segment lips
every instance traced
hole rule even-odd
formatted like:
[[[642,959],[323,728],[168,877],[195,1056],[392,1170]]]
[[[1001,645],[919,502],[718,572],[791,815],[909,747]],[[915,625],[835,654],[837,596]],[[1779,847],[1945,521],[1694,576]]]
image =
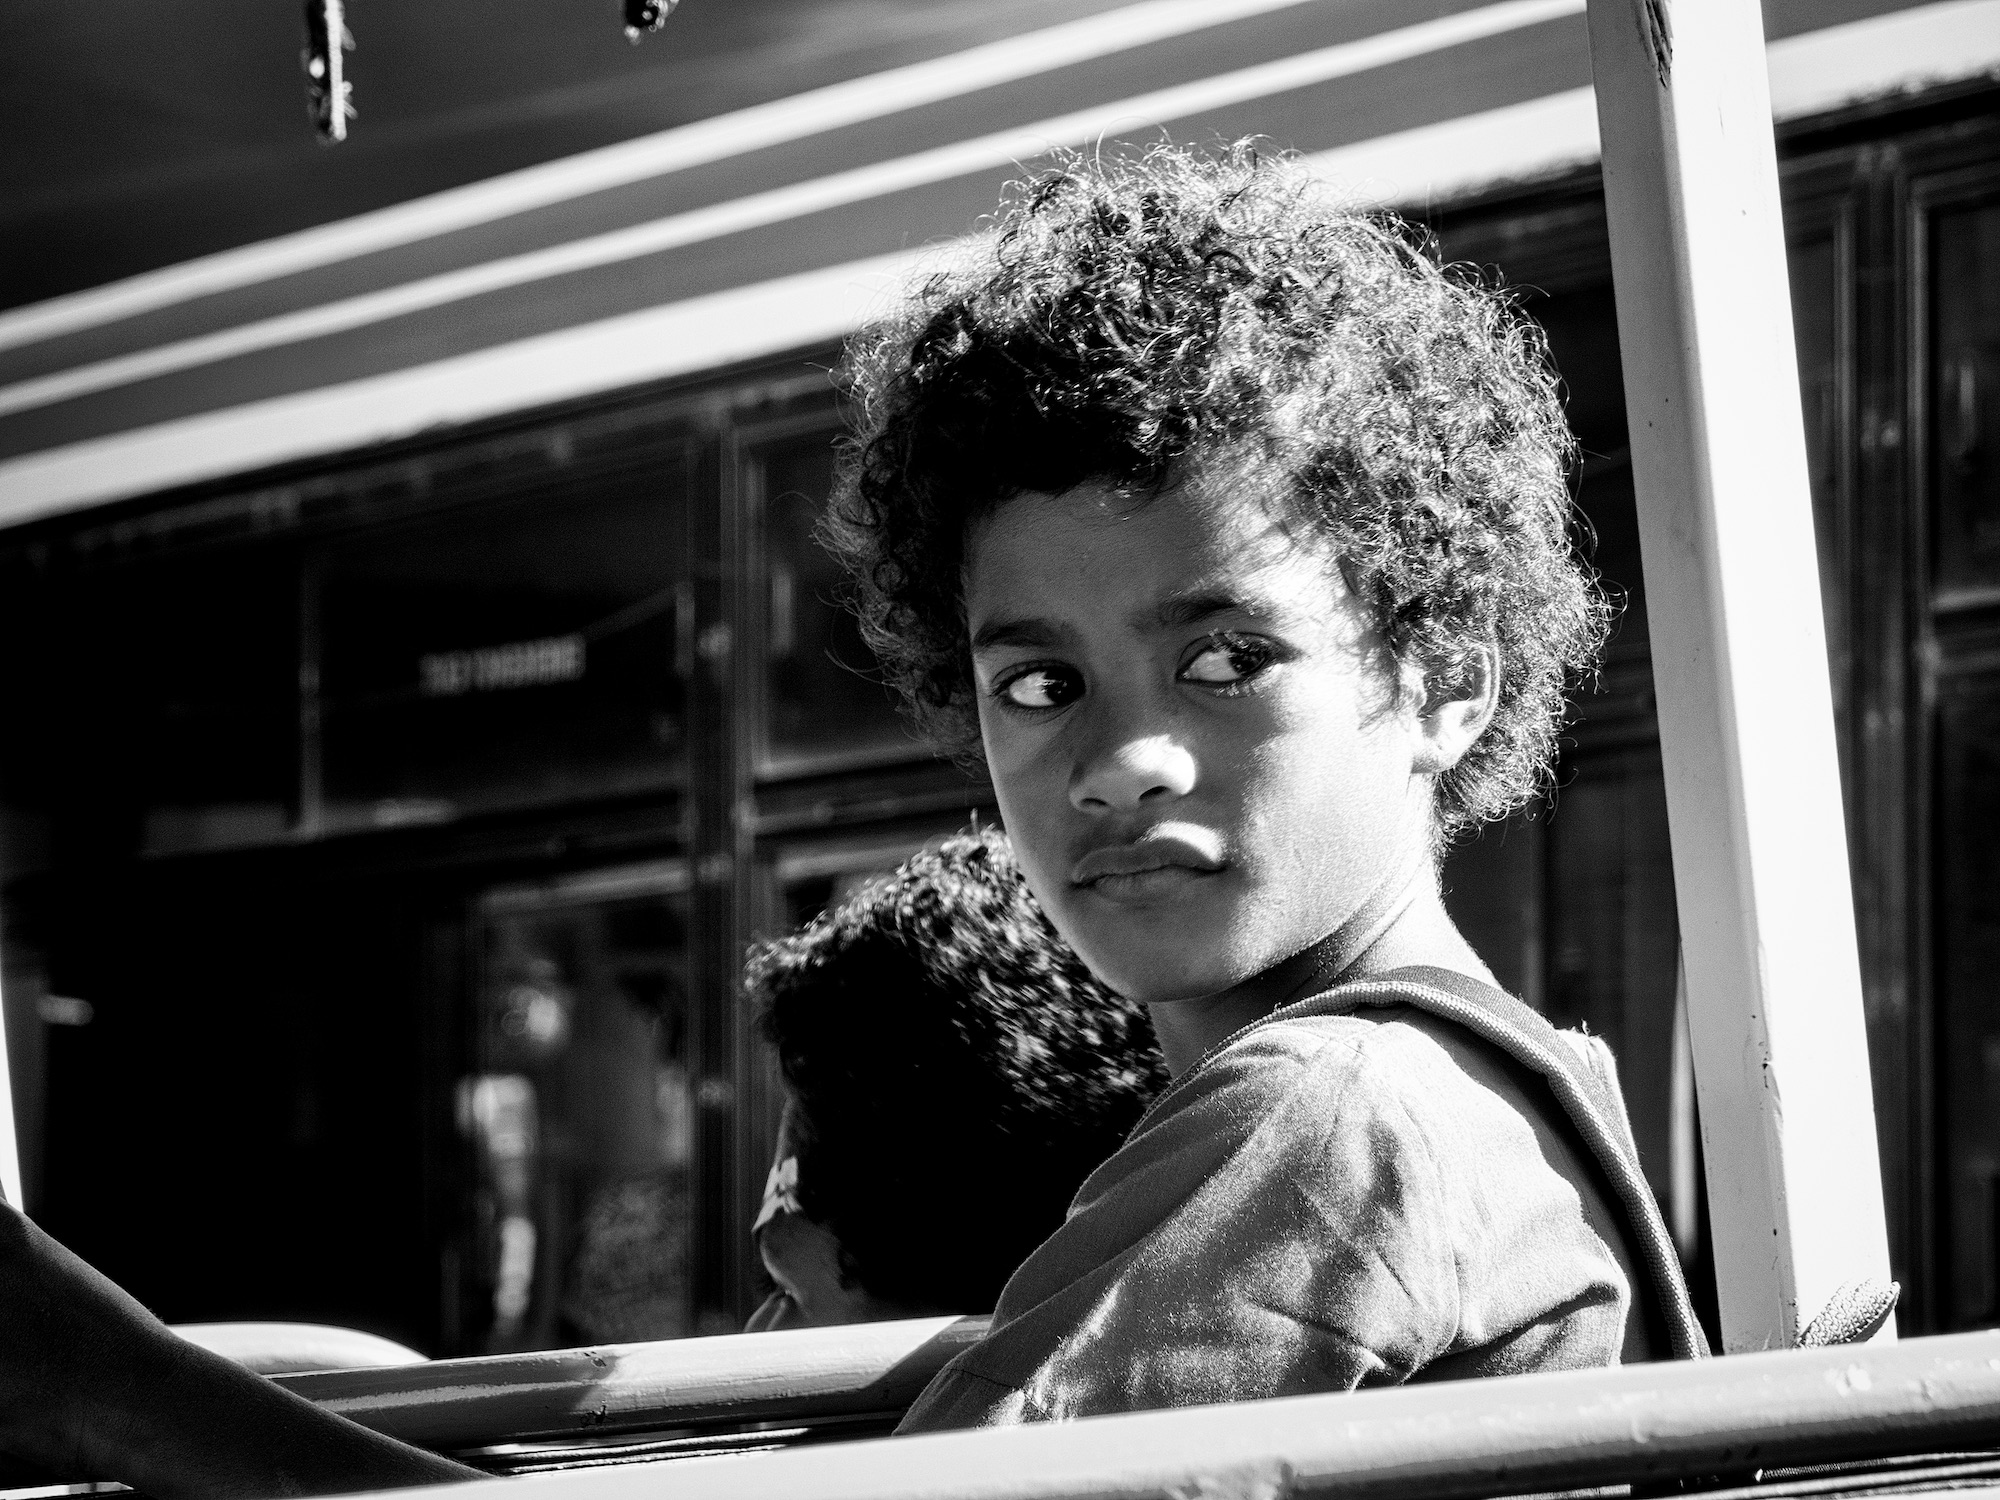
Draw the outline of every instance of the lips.
[[[1072,868],[1071,883],[1078,887],[1122,886],[1143,883],[1141,877],[1215,874],[1225,867],[1219,838],[1209,829],[1158,826],[1128,842],[1103,846],[1086,853]]]

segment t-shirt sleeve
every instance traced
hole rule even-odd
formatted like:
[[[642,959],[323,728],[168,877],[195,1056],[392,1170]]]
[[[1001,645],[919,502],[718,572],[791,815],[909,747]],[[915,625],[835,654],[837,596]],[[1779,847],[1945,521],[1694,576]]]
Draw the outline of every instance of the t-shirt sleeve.
[[[952,1366],[912,1413],[905,1431],[1052,1418],[1398,1384],[1443,1361],[1460,1365],[1471,1346],[1564,1328],[1578,1296],[1616,1303],[1621,1288],[1601,1286],[1604,1255],[1587,1267],[1552,1247],[1550,1228],[1590,1259],[1591,1235],[1565,1236],[1560,1222],[1577,1221],[1574,1190],[1546,1163],[1534,1125],[1415,1028],[1335,1019],[1263,1028],[1203,1066],[1083,1189],[1067,1224],[1015,1275],[996,1313],[995,1334]]]

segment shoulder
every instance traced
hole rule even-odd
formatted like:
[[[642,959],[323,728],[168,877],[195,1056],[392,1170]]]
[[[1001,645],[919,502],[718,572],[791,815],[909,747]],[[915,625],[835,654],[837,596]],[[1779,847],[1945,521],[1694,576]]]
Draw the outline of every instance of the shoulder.
[[[1409,1007],[1356,1013],[1311,1014],[1272,1021],[1237,1037],[1175,1085],[1121,1151],[1084,1185],[1077,1207],[1143,1186],[1149,1197],[1173,1191],[1167,1184],[1192,1178],[1241,1200],[1275,1197],[1306,1207],[1329,1229],[1380,1218],[1377,1209],[1391,1204],[1404,1224],[1428,1223],[1423,1242],[1439,1247],[1467,1233],[1483,1241],[1494,1224],[1546,1225],[1601,1215],[1587,1165],[1573,1153],[1546,1086],[1497,1049],[1458,1025]]]
[[[1434,1217],[1449,1214],[1444,1200],[1463,1197],[1468,1169],[1518,1178],[1544,1165],[1526,1094],[1485,1056],[1476,1040],[1415,1011],[1397,1009],[1359,1015],[1309,1015],[1272,1021],[1240,1034],[1171,1086],[1121,1149],[1082,1185],[1071,1213],[1143,1203],[1160,1205],[1221,1194],[1238,1205],[1270,1196],[1317,1208],[1320,1220],[1339,1225],[1370,1201],[1390,1197],[1422,1217],[1418,1204],[1435,1204]]]
[[[1466,1122],[1499,1111],[1516,1114],[1534,1110],[1516,1070],[1463,1029],[1408,1007],[1357,1014],[1313,1014],[1274,1020],[1243,1033],[1210,1056],[1166,1093],[1139,1131],[1193,1129],[1230,1135],[1265,1126],[1275,1116],[1288,1122],[1287,1138],[1304,1147],[1324,1131],[1370,1119],[1401,1122],[1419,1135],[1456,1135]]]

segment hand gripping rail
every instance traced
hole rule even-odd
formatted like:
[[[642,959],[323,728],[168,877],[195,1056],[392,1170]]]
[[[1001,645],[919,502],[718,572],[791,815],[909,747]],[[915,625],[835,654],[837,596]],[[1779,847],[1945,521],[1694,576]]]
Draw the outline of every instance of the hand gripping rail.
[[[1336,1494],[1343,1500],[1443,1500],[1622,1484],[1653,1486],[1782,1467],[2000,1446],[2000,1331],[1909,1340],[1896,1344],[1816,1349],[1305,1397],[966,1433],[860,1441],[786,1452],[587,1469],[453,1487],[451,1500],[518,1500],[526,1483],[544,1500],[1125,1500],[1225,1496],[1256,1500]],[[966,1324],[910,1324],[706,1342],[716,1361],[701,1390],[652,1401],[651,1411],[795,1414],[819,1401],[852,1399],[852,1380],[825,1382],[807,1366],[782,1376],[780,1351],[834,1346],[838,1338],[948,1336]],[[441,1435],[430,1396],[401,1409],[393,1398],[343,1397],[339,1409],[404,1436]],[[589,1376],[563,1396],[554,1390],[524,1405],[573,1420],[590,1412]],[[597,1373],[607,1421],[628,1421],[643,1402],[621,1408],[616,1364]],[[754,1355],[760,1371],[743,1378],[723,1367]],[[789,1380],[804,1404],[784,1407],[775,1398]],[[919,1339],[893,1368],[914,1375]],[[551,1381],[574,1354],[548,1357]],[[322,1390],[332,1376],[287,1382]],[[435,1414],[399,1421],[397,1411]],[[886,1397],[890,1384],[863,1386]],[[394,1370],[397,1385],[417,1372]],[[457,1440],[474,1428],[450,1426]]]

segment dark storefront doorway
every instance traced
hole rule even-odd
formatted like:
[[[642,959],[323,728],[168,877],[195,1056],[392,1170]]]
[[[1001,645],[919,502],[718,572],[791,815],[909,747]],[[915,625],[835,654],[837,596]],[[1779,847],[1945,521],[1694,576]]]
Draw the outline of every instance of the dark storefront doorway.
[[[459,1314],[487,1351],[673,1338],[736,1329],[735,1310],[698,1296],[693,1277],[693,1124],[698,1104],[689,1044],[694,1009],[689,985],[687,867],[674,859],[492,890],[475,903],[472,1046],[454,1091],[456,1123],[471,1155],[476,1186],[462,1259]]]

